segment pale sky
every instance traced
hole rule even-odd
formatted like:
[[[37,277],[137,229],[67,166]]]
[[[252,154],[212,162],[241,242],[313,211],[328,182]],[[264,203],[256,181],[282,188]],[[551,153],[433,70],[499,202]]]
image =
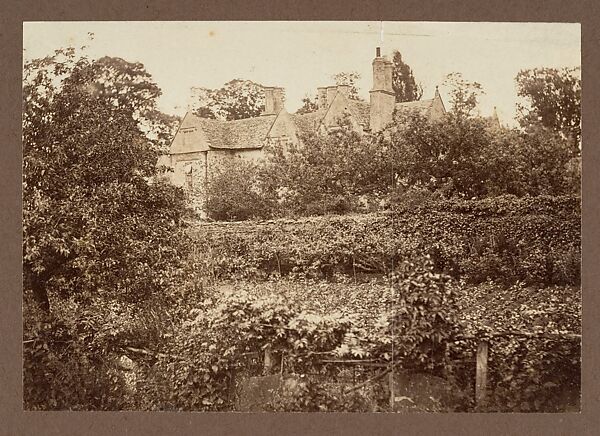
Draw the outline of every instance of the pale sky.
[[[367,100],[372,83],[371,63],[378,45],[382,46],[382,52],[389,55],[393,49],[398,49],[412,69],[415,77],[424,87],[424,98],[432,98],[436,85],[441,85],[446,74],[460,71],[465,79],[479,82],[486,93],[481,99],[481,115],[489,115],[496,105],[502,124],[513,124],[517,99],[514,79],[519,70],[537,67],[581,66],[580,25],[575,23],[483,23],[405,22],[293,22],[24,22],[24,46],[26,59],[42,57],[61,47],[89,45],[87,52],[90,57],[112,56],[143,63],[163,92],[158,107],[165,112],[178,115],[185,114],[191,86],[217,88],[233,78],[249,79],[267,86],[283,86],[286,91],[286,108],[290,113],[300,107],[302,97],[308,93],[313,97],[317,87],[335,84],[330,76],[342,71],[356,71],[361,74],[360,95]],[[449,107],[446,89],[440,88],[445,104]],[[87,32],[94,32],[94,40],[88,43]]]

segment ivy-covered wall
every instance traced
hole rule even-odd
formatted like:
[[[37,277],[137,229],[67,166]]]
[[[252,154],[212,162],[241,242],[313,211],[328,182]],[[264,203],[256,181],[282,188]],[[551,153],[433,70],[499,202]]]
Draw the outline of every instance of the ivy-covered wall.
[[[473,283],[479,283],[490,279],[507,284],[522,281],[528,284],[578,284],[580,275],[581,217],[579,197],[525,197],[501,196],[482,200],[446,200],[399,207],[385,213],[304,218],[299,220],[279,220],[260,222],[216,223],[199,225],[193,229],[198,261],[203,262],[215,278],[250,277],[259,278],[274,274],[288,275],[327,276],[337,273],[387,273],[401,261],[425,254],[431,254],[437,269]]]

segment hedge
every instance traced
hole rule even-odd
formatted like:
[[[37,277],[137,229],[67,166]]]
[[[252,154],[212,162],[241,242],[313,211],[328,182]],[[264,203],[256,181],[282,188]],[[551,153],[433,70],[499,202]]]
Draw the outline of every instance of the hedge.
[[[195,257],[215,278],[224,279],[239,277],[260,278],[274,274],[319,277],[336,274],[389,273],[399,262],[430,253],[438,270],[473,283],[480,283],[490,279],[508,283],[522,281],[528,284],[578,284],[580,272],[581,216],[579,197],[523,197],[503,196],[481,200],[455,200],[429,201],[413,207],[404,206],[382,213],[304,218],[297,220],[284,219],[260,222],[213,223],[195,225],[192,230],[195,246]]]

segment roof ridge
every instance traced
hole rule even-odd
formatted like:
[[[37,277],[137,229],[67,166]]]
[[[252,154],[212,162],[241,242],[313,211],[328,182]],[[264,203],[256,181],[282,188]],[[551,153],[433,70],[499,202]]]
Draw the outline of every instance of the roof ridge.
[[[182,119],[181,120],[174,135],[169,144],[169,152],[171,151],[173,144],[174,141],[178,134],[183,123],[190,112],[191,111],[186,111],[186,113]]]
[[[271,124],[267,130],[264,138],[263,139],[263,145],[264,147],[264,143],[269,136],[270,133],[277,120],[278,120],[282,113],[286,113],[288,112],[284,109],[286,108],[281,108],[279,112],[275,115],[275,117],[271,123]]]
[[[402,102],[397,102],[394,104],[399,105],[406,104],[425,103],[433,103],[436,97],[434,97],[430,99],[425,99],[417,100]]]

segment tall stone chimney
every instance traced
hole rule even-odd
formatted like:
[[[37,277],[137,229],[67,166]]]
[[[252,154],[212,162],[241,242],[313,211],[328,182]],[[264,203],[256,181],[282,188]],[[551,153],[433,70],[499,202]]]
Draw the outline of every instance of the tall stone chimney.
[[[272,115],[277,114],[283,109],[284,105],[284,100],[285,96],[284,89],[280,87],[264,87],[265,101],[265,109],[262,115]]]
[[[395,96],[392,85],[392,78],[393,64],[385,56],[381,56],[381,52],[379,47],[376,48],[376,56],[372,63],[373,69],[373,87],[370,93],[370,128],[373,133],[381,130],[391,122],[395,105]]]

